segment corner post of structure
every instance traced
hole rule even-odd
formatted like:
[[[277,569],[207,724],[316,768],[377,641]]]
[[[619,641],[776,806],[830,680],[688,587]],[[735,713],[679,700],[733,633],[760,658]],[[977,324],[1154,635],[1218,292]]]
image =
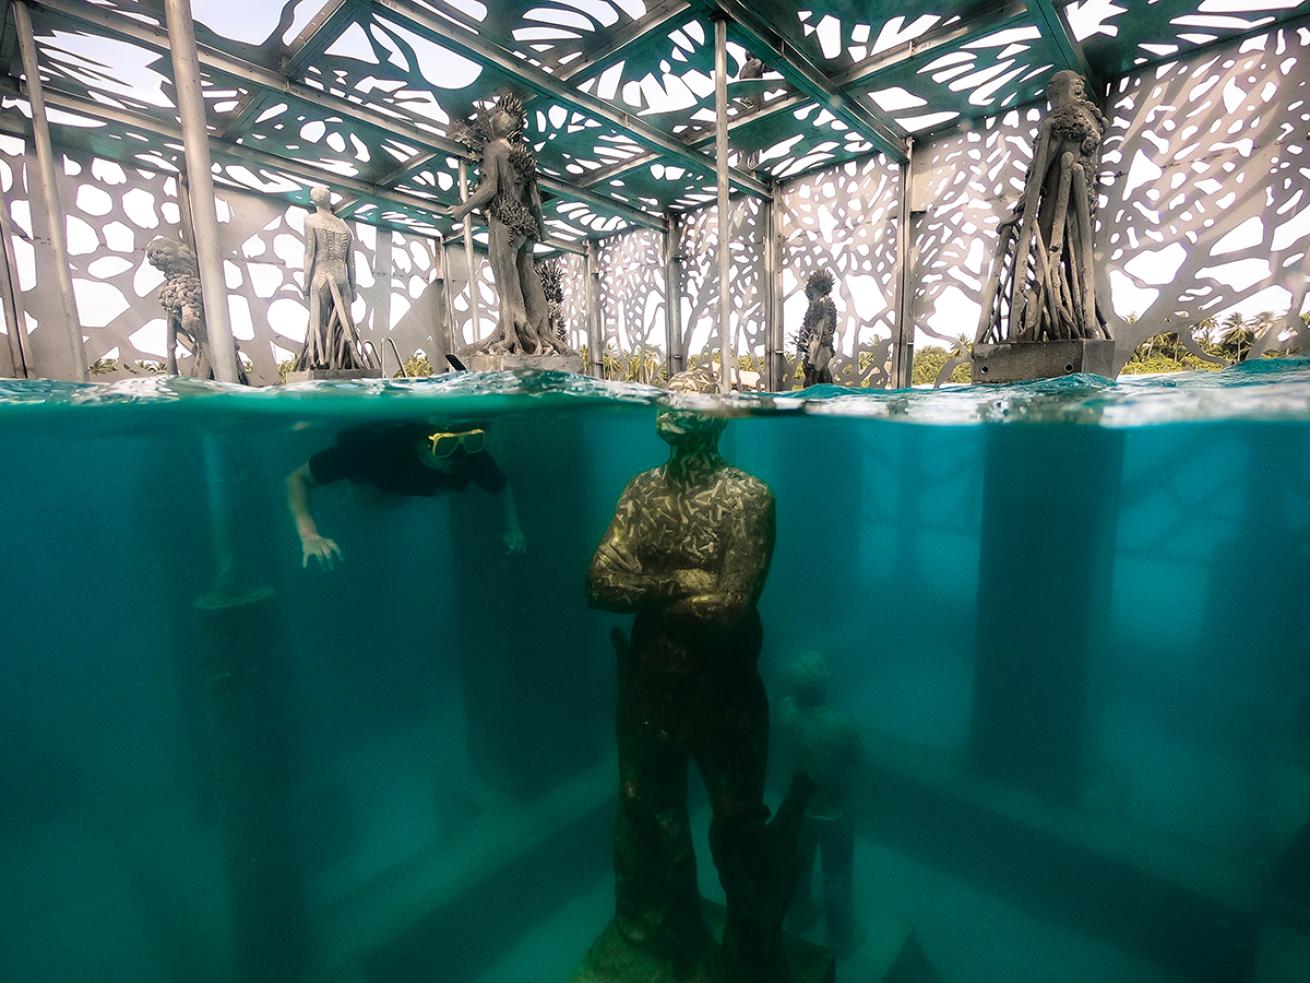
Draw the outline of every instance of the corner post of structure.
[[[773,184],[772,197],[767,206],[765,265],[767,298],[766,311],[766,368],[767,388],[771,391],[782,391],[785,378],[783,304],[782,284],[783,262],[783,237],[781,232],[782,196],[781,185]]]
[[[682,349],[681,294],[683,256],[681,250],[681,225],[676,215],[671,212],[667,214],[667,225],[664,237],[664,264],[666,307],[666,371],[670,377],[685,368]]]
[[[48,224],[50,243],[55,257],[56,273],[65,332],[73,373],[84,381],[89,378],[87,362],[66,245],[65,221],[58,191],[58,173],[49,128],[30,12],[25,0],[13,0],[15,26],[32,117],[32,128]]]
[[[438,341],[442,351],[442,358],[446,354],[457,350],[453,327],[454,323],[453,302],[452,292],[450,287],[449,266],[445,241],[443,236],[437,240],[434,247],[435,255],[434,263],[440,291],[438,318]],[[445,368],[434,363],[434,372]]]
[[[21,378],[31,378],[35,372],[27,338],[26,320],[12,239],[12,227],[10,223],[7,199],[0,195],[0,298],[3,302],[8,332],[7,339],[14,376]]]
[[[588,239],[586,244],[585,263],[585,294],[589,374],[596,378],[604,378],[604,367],[601,324],[598,299],[598,286],[599,272],[596,261],[596,241]]]
[[[911,385],[914,351],[914,326],[912,322],[912,283],[914,260],[914,242],[911,230],[912,218],[913,140],[907,140],[907,156],[900,166],[901,180],[896,250],[896,301],[891,374],[893,388],[907,388]]]
[[[210,343],[215,379],[225,383],[236,383],[239,379],[235,343],[230,323],[212,174],[212,164],[193,18],[189,0],[165,0],[165,9],[191,200],[191,212],[205,313],[205,323]]]
[[[730,360],[732,354],[731,323],[730,256],[729,244],[730,222],[727,80],[728,61],[727,54],[727,19],[720,15],[715,21],[715,47],[716,161],[718,240],[717,247],[719,286],[720,390],[727,393],[730,389],[732,376]]]
[[[463,221],[463,237],[469,293],[470,340],[475,344],[479,339],[479,306],[477,293],[476,258],[472,237],[473,229],[471,215],[466,214]],[[467,200],[469,192],[469,179],[467,162],[461,158],[458,165],[458,178],[461,201]]]

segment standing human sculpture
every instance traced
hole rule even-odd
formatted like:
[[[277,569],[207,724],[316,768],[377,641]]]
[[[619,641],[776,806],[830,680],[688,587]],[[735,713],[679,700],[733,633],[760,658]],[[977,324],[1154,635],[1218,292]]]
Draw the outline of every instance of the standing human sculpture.
[[[485,208],[489,230],[488,253],[499,298],[498,328],[485,347],[489,353],[508,355],[573,354],[568,344],[550,332],[548,303],[533,257],[533,244],[546,238],[536,173],[537,160],[525,137],[526,112],[521,101],[513,95],[500,95],[492,107],[458,132],[459,138],[479,156],[479,184],[466,200],[452,210],[452,217],[460,222],[471,211]]]
[[[178,374],[177,346],[180,339],[191,354],[190,376],[209,380],[216,377],[210,359],[208,335],[204,317],[203,297],[195,252],[182,242],[161,236],[151,241],[146,250],[147,261],[164,275],[165,281],[159,295],[159,301],[166,314],[167,327],[166,348],[167,369],[170,374]],[[249,384],[244,366],[238,356],[238,382]]]
[[[832,383],[831,361],[833,356],[837,321],[836,307],[830,296],[834,283],[834,277],[824,269],[810,275],[806,287],[806,295],[809,302],[797,340],[797,351],[801,358],[804,374],[805,387],[825,383]]]
[[[329,188],[315,185],[309,193],[316,210],[305,220],[305,288],[309,311],[309,321],[305,344],[295,366],[297,371],[344,371],[375,370],[379,368],[374,358],[362,344],[350,310],[356,294],[354,238],[348,225],[333,212]]]
[[[1023,196],[998,230],[1000,236],[984,298],[976,342],[984,344],[1072,339],[1109,340],[1108,323],[1095,295],[1094,235],[1101,143],[1108,120],[1088,95],[1085,79],[1066,69],[1053,75],[1047,89],[1050,110],[1040,125],[1032,164],[1027,174]]]
[[[789,691],[780,702],[779,724],[794,772],[812,776],[819,787],[809,804],[801,837],[803,864],[793,915],[802,926],[818,917],[813,888],[815,862],[821,866],[823,909],[829,946],[839,954],[848,952],[856,942],[853,893],[854,837],[851,784],[862,753],[860,738],[850,717],[826,704],[829,669],[821,654],[811,651],[800,654],[788,670]]]
[[[636,615],[629,645],[619,640],[617,733],[619,748],[620,805],[615,839],[616,917],[592,949],[575,983],[660,983],[673,979],[730,983],[781,983],[788,978],[781,927],[799,871],[797,831],[814,783],[799,775],[771,823],[763,796],[768,744],[768,702],[757,669],[763,629],[756,606],[769,568],[775,537],[775,501],[764,483],[727,463],[716,448],[725,420],[688,411],[664,410],[657,416],[657,432],[671,447],[669,462],[635,477],[622,493],[613,520],[592,560],[586,587],[592,607]],[[726,924],[717,953],[702,916],[687,808],[687,770],[691,759],[699,766],[713,810],[710,846],[726,898]],[[715,393],[715,376],[701,368],[676,375],[668,386],[674,393]]]

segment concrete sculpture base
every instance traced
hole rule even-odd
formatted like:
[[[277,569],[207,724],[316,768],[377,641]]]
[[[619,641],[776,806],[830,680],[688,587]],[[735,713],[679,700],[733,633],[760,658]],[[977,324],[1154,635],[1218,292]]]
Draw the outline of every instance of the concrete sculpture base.
[[[1108,340],[1059,340],[1044,342],[1016,342],[975,346],[972,358],[972,380],[974,384],[998,384],[1029,380],[1060,377],[1078,373],[1087,373],[1114,378],[1115,342]]]
[[[499,355],[483,353],[471,356],[468,360],[469,369],[476,372],[485,372],[522,369],[563,372],[583,374],[583,367],[581,355]]]
[[[318,369],[313,370],[288,372],[286,379],[286,383],[295,383],[308,381],[347,380],[355,380],[377,378],[383,378],[383,373],[378,369],[333,370]]]

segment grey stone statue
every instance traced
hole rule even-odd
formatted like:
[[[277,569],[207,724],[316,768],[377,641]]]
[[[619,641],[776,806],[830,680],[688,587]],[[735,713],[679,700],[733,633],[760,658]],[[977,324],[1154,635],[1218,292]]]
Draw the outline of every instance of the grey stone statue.
[[[591,606],[635,615],[630,646],[618,634],[619,815],[615,839],[616,916],[589,954],[576,983],[654,983],[713,980],[717,983],[780,983],[789,977],[782,947],[782,924],[800,868],[796,836],[814,782],[799,775],[771,823],[763,798],[768,741],[768,703],[757,669],[763,631],[756,605],[769,568],[775,537],[774,501],[767,485],[727,463],[716,449],[725,420],[688,411],[664,410],[657,416],[657,432],[672,447],[668,463],[638,475],[627,485],[591,565],[586,588]],[[693,759],[699,767],[712,806],[711,850],[726,897],[726,924],[717,952],[702,916],[687,808],[687,769]],[[702,368],[676,375],[668,386],[674,393],[715,393],[718,382]]]
[[[1057,71],[1048,85],[1049,112],[1042,121],[1022,197],[998,231],[1000,237],[984,299],[976,341],[986,343],[1110,338],[1107,322],[1096,297],[1093,250],[1101,144],[1107,119],[1088,95],[1085,80],[1074,71]]]
[[[192,249],[180,241],[161,236],[153,239],[146,249],[147,262],[163,273],[165,280],[158,297],[167,319],[167,369],[170,374],[178,374],[177,346],[180,340],[191,355],[190,376],[212,380],[215,376],[210,359],[201,285],[196,256]],[[244,367],[238,357],[238,379],[243,384],[249,384]]]
[[[801,358],[804,372],[804,383],[806,387],[823,383],[832,383],[831,362],[833,356],[837,318],[836,307],[830,296],[834,283],[834,277],[824,269],[810,275],[806,288],[806,295],[809,302],[797,340],[797,351]]]
[[[305,343],[296,365],[296,371],[342,371],[377,368],[376,362],[362,345],[351,314],[351,306],[356,294],[356,283],[353,233],[345,222],[333,213],[329,188],[315,185],[309,193],[316,210],[305,220],[305,288],[309,311],[309,322]]]
[[[498,329],[486,346],[490,353],[527,355],[572,354],[568,344],[550,332],[548,303],[533,257],[533,244],[546,238],[536,173],[537,160],[525,137],[526,113],[521,101],[513,95],[500,95],[489,111],[480,114],[473,124],[457,129],[457,136],[480,156],[478,186],[451,214],[458,221],[472,211],[485,208],[489,231],[488,253],[499,297]]]
[[[564,303],[565,299],[562,272],[556,263],[541,263],[536,267],[541,280],[548,307],[548,330],[559,341],[567,343],[567,324],[564,314]]]
[[[828,667],[822,656],[813,651],[801,654],[788,670],[790,693],[780,701],[779,722],[785,745],[790,754],[793,771],[812,776],[819,786],[816,795],[810,800],[801,835],[803,866],[792,917],[802,926],[813,922],[818,916],[812,883],[816,860],[822,865],[823,907],[829,944],[838,955],[849,951],[856,942],[853,899],[854,833],[851,798],[852,777],[862,754],[861,742],[849,716],[826,705]]]

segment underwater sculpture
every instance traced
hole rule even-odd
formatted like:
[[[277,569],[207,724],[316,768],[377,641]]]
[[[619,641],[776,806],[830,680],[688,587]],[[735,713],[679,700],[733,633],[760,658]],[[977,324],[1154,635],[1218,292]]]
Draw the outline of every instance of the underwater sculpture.
[[[835,280],[829,271],[820,270],[810,275],[806,287],[806,295],[809,302],[797,340],[797,351],[801,358],[804,372],[804,387],[833,382],[830,365],[834,352],[834,342],[837,319],[836,307],[830,296]]]
[[[214,379],[214,371],[209,359],[207,330],[205,323],[202,291],[196,256],[192,249],[180,241],[161,236],[151,241],[146,250],[147,261],[164,275],[165,281],[159,295],[159,301],[166,314],[167,326],[167,369],[170,374],[178,374],[177,347],[180,338],[192,356],[190,374],[197,378]],[[238,382],[249,384],[242,361],[237,358]]]
[[[757,667],[763,632],[756,604],[768,572],[775,539],[774,499],[759,479],[727,464],[716,449],[724,419],[668,408],[657,415],[657,433],[672,447],[668,463],[638,475],[626,487],[591,565],[586,586],[591,606],[636,615],[629,646],[617,631],[620,806],[615,839],[616,909],[614,920],[591,949],[575,983],[660,983],[673,980],[724,983],[781,983],[789,978],[782,946],[782,924],[799,872],[797,834],[814,782],[798,775],[772,823],[763,799],[768,742],[768,703]],[[713,811],[710,836],[712,854],[726,897],[726,924],[717,953],[702,914],[687,809],[687,770],[691,759],[700,767]],[[676,375],[668,386],[674,393],[715,393],[719,387],[712,373],[700,368]]]
[[[856,941],[853,894],[854,827],[851,805],[851,780],[861,755],[861,741],[850,717],[826,705],[828,667],[821,654],[807,651],[797,658],[788,671],[791,692],[780,701],[779,724],[790,755],[793,771],[812,776],[819,786],[807,809],[801,836],[803,866],[792,917],[803,926],[817,917],[812,884],[816,859],[822,864],[823,908],[829,945],[838,953],[849,951]]]
[[[567,326],[564,314],[564,297],[563,277],[558,265],[551,263],[542,263],[537,266],[537,271],[541,280],[548,307],[548,329],[555,338],[567,344]]]
[[[1049,112],[1040,124],[1033,160],[1027,175],[1024,192],[1009,218],[1001,224],[990,278],[986,286],[976,341],[985,344],[1111,338],[1095,294],[1093,249],[1101,143],[1107,119],[1088,95],[1085,80],[1074,71],[1057,71],[1048,85]]]
[[[476,121],[459,129],[456,135],[480,157],[478,187],[451,214],[458,221],[470,212],[485,207],[489,231],[488,253],[499,298],[498,329],[484,347],[493,354],[526,355],[573,354],[565,342],[550,332],[547,298],[533,258],[533,244],[546,238],[536,173],[537,160],[525,136],[526,112],[521,101],[513,95],[500,95],[489,111],[480,112]]]
[[[305,288],[309,309],[309,323],[304,346],[295,367],[298,372],[372,372],[381,369],[375,359],[362,345],[350,311],[356,292],[354,237],[348,225],[333,212],[329,188],[315,185],[309,193],[316,210],[305,220]]]

